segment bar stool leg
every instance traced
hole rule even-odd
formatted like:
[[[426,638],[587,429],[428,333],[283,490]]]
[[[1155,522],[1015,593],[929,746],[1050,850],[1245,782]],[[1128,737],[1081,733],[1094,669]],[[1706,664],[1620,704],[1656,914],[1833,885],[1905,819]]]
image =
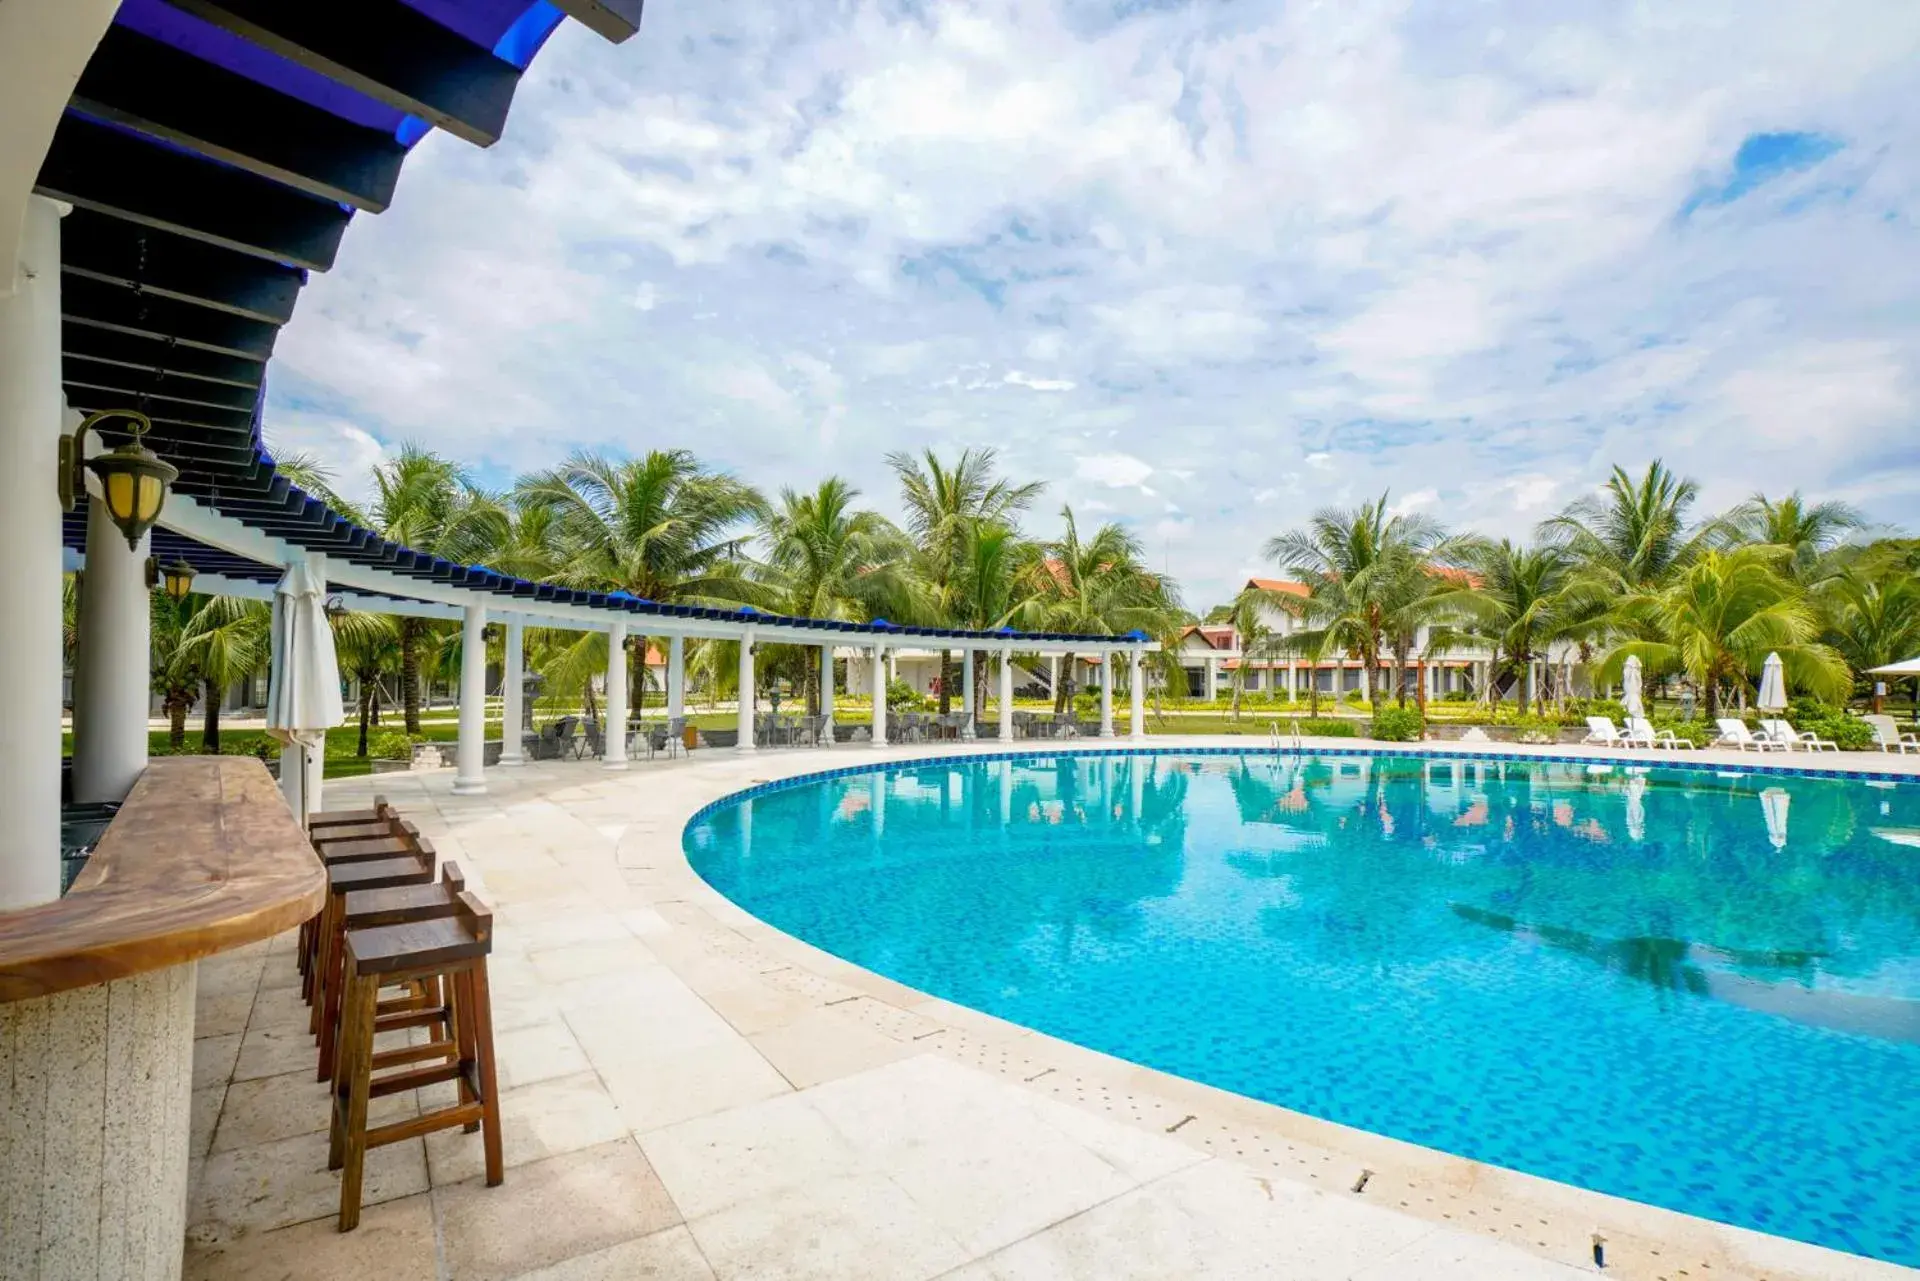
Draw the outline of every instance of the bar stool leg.
[[[475,1092],[465,1069],[470,1065],[475,1065],[477,1078],[477,1035],[474,1023],[474,1000],[470,968],[442,975],[451,1011],[450,1025],[455,1049],[455,1061],[463,1068],[455,1080],[459,1104],[465,1105],[475,1101]],[[461,1127],[464,1133],[473,1133],[481,1127],[476,1120]]]
[[[352,1077],[350,1072],[336,1072],[328,1091],[330,1101],[329,1170],[339,1170],[344,1162],[348,1136],[346,1121],[348,1098]],[[349,1019],[342,1029],[339,1062],[350,1065],[369,1052],[370,1047],[362,1045],[364,1033],[356,1020]]]
[[[478,1072],[482,1097],[484,1141],[487,1186],[497,1186],[503,1182],[504,1173],[500,1116],[494,1054],[494,1039],[491,1019],[490,992],[486,959],[483,955],[475,963],[470,973],[474,1035],[477,1042]]]
[[[349,980],[351,990],[347,1008],[356,1030],[356,1047],[360,1036],[366,1038],[366,1052],[356,1052],[352,1059],[343,1064],[343,1074],[347,1076],[344,1155],[338,1228],[343,1232],[353,1230],[359,1223],[366,1150],[366,1121],[369,1099],[371,1067],[371,1031],[377,997],[378,978],[362,977],[356,973]]]
[[[344,930],[334,924],[338,918],[333,913],[344,909],[344,902],[337,908],[331,907],[331,902],[342,897],[330,895],[330,912],[320,944],[322,958],[318,968],[321,993],[313,1006],[319,1015],[317,1080],[325,1081],[333,1078],[336,1066],[338,1034],[342,1012],[344,953]]]

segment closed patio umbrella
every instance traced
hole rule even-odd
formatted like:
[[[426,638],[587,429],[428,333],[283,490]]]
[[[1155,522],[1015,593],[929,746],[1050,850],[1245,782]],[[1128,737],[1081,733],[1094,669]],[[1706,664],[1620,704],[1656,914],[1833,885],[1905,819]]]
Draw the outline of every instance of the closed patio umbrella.
[[[1762,791],[1760,797],[1766,826],[1770,842],[1775,849],[1785,849],[1788,837],[1788,818],[1790,803],[1790,795],[1786,790],[1776,787]]]
[[[1642,688],[1642,661],[1636,656],[1629,656],[1625,662],[1622,675],[1623,689],[1622,701],[1626,714],[1630,717],[1645,717]]]
[[[1786,710],[1788,703],[1782,660],[1777,653],[1770,653],[1764,662],[1762,678],[1756,704],[1757,708],[1764,712],[1774,712]]]
[[[324,583],[304,558],[288,566],[275,592],[272,615],[274,664],[271,671],[266,726],[268,733],[282,744],[281,787],[294,814],[304,824],[310,811],[319,808],[326,730],[345,721],[333,632],[324,610]]]
[[[1626,827],[1628,838],[1636,843],[1645,839],[1645,799],[1648,783],[1644,771],[1635,771],[1628,776],[1625,787],[1626,801]]]

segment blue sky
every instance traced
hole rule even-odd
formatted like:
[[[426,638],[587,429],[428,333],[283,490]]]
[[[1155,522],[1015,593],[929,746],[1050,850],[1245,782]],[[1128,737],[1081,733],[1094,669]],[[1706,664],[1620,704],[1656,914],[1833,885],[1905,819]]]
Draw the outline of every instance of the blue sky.
[[[1920,10],[1911,0],[1717,4],[1179,3],[739,0],[728,5],[650,4],[640,36],[619,47],[564,26],[523,82],[506,139],[485,152],[437,135],[423,141],[387,214],[355,218],[335,272],[314,279],[277,350],[268,437],[322,456],[354,492],[368,466],[405,439],[450,453],[496,484],[582,446],[623,452],[682,445],[772,491],[842,473],[892,511],[886,450],[995,445],[1015,473],[1049,482],[1031,527],[1048,533],[1065,502],[1082,518],[1126,521],[1203,609],[1261,566],[1258,546],[1321,506],[1392,492],[1396,504],[1495,533],[1521,534],[1621,463],[1637,468],[1656,453],[1703,482],[1713,504],[1800,487],[1909,523],[1920,488]]]

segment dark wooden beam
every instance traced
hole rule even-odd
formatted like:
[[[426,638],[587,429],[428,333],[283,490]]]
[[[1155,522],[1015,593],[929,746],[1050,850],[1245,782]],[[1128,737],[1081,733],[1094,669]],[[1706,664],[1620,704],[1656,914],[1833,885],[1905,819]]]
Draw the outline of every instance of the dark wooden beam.
[[[62,382],[70,389],[77,387],[96,392],[136,397],[155,388],[151,372],[83,357],[69,355],[63,357]],[[251,411],[257,398],[257,389],[236,386],[191,378],[162,378],[158,386],[166,388],[169,398],[212,408]]]
[[[621,43],[637,33],[641,22],[643,0],[552,0],[557,8],[610,42]]]
[[[125,287],[82,278],[65,280],[61,300],[62,315],[68,321],[176,343],[188,347],[264,361],[270,357],[279,331],[277,326],[144,293]]]
[[[265,366],[261,362],[175,345],[92,326],[67,323],[62,326],[62,354],[147,372],[146,388],[155,377],[197,379],[252,389],[259,388]]]
[[[315,199],[258,176],[187,154],[68,112],[59,123],[35,188],[39,193],[86,208],[270,260],[323,271],[331,267],[350,214],[333,202]]]
[[[264,260],[86,209],[76,208],[61,223],[62,269],[67,273],[117,285],[140,285],[146,292],[276,325],[290,320],[305,274],[301,269]]]
[[[253,408],[251,404],[241,409],[214,407],[170,394],[189,384],[183,380],[161,380],[153,392],[96,389],[69,381],[64,384],[69,404],[76,408],[91,409],[111,406],[140,408],[156,423],[155,440],[181,436],[180,432],[167,432],[157,425],[163,423],[188,424],[220,433],[219,447],[224,453],[241,447],[250,436]],[[236,433],[238,437],[230,440],[225,437]]]
[[[500,138],[519,76],[517,69],[399,0],[331,0],[327,3],[288,3],[284,0],[167,0],[180,9],[406,113],[412,114],[474,144],[487,147]]]
[[[389,206],[406,151],[392,135],[356,124],[117,24],[110,27],[87,64],[70,104],[82,114],[123,125],[320,198],[378,212]]]

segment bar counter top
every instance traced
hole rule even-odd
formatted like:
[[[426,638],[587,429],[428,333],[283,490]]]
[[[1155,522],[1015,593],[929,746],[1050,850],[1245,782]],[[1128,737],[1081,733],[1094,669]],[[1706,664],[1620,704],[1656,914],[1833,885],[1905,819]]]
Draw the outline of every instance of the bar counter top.
[[[325,872],[262,762],[249,757],[196,756],[155,759],[147,766],[67,895],[58,901],[0,916],[0,1002],[18,1001],[107,982],[191,961],[273,936],[314,915],[324,899]]]

